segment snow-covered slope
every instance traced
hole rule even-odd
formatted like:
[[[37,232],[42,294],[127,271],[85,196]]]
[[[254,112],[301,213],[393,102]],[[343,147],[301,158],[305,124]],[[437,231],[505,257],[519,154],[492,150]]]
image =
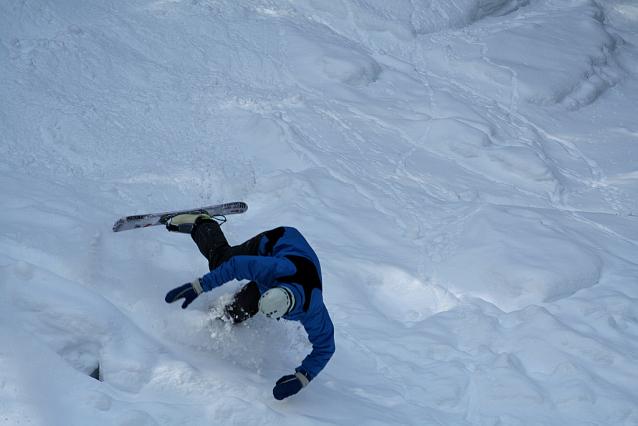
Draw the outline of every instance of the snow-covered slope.
[[[4,425],[471,425],[638,425],[638,48],[638,8],[632,0],[233,0],[2,1],[0,7],[0,423]],[[207,265],[188,236],[167,233],[159,227],[113,234],[111,225],[124,215],[186,208],[238,199],[249,203],[248,213],[230,218],[223,228],[233,245],[262,231],[282,225],[297,226],[312,244],[322,261],[325,300],[336,327],[337,352],[324,371],[301,393],[279,403],[270,393],[276,379],[293,371],[310,348],[303,330],[296,323],[270,321],[260,315],[235,328],[214,321],[214,312],[239,284],[231,283],[197,299],[186,311],[163,301],[166,291],[207,272]]]

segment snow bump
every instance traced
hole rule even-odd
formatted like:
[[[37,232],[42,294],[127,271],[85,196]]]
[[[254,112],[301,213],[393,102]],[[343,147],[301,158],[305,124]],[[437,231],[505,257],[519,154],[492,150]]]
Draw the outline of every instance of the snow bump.
[[[476,297],[492,303],[504,311],[522,309],[530,305],[554,302],[597,284],[603,271],[603,261],[584,239],[573,236],[554,226],[552,216],[520,208],[512,209],[485,204],[463,222],[463,230],[458,234],[457,247],[440,264],[435,274],[436,281],[458,297]]]

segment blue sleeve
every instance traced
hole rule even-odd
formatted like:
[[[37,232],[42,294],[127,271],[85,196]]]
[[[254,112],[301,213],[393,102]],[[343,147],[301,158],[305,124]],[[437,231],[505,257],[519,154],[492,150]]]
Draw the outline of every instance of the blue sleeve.
[[[313,379],[325,367],[335,351],[334,331],[334,327],[325,305],[323,303],[321,291],[318,289],[314,289],[312,295],[311,307],[308,311],[306,317],[301,321],[308,335],[309,340],[313,348],[311,352],[303,361],[301,366],[296,369],[297,371],[301,369],[305,370]]]
[[[291,275],[296,272],[296,268],[292,262],[285,258],[278,258],[258,256],[245,256],[234,256],[228,261],[223,263],[217,268],[202,277],[202,287],[204,291],[209,291],[224,284],[234,279],[239,280],[248,280],[255,281],[263,287],[269,288],[276,284],[276,278]]]

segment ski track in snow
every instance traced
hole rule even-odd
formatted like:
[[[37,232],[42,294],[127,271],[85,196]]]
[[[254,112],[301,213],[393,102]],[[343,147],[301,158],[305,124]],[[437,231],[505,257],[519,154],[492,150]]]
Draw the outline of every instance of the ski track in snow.
[[[182,424],[637,425],[636,387],[638,351],[636,192],[635,118],[638,10],[622,0],[455,0],[451,2],[280,0],[211,1],[9,2],[0,6],[0,179],[3,226],[0,235],[0,424],[141,426]],[[234,329],[212,318],[238,283],[207,293],[185,311],[162,302],[166,291],[207,271],[190,238],[151,229],[112,234],[111,224],[123,215],[167,210],[234,200],[246,200],[250,211],[228,220],[224,232],[234,244],[279,225],[297,226],[310,240],[322,261],[326,302],[336,327],[337,351],[326,369],[300,395],[280,403],[271,397],[273,382],[296,367],[310,348],[298,325],[256,317]],[[100,380],[89,377],[99,367]]]

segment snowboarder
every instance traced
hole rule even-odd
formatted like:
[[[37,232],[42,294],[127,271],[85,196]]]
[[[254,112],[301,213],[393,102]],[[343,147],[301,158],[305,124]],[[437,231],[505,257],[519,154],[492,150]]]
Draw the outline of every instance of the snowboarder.
[[[335,350],[333,325],[322,298],[322,284],[319,260],[309,244],[297,229],[290,227],[280,227],[260,234],[237,246],[229,246],[218,222],[207,215],[197,214],[184,214],[173,217],[166,226],[169,231],[189,233],[203,255],[208,259],[210,272],[190,283],[185,284],[168,292],[165,299],[168,304],[184,298],[182,309],[186,307],[203,292],[212,290],[234,279],[251,281],[236,293],[232,302],[224,308],[224,318],[237,324],[261,312],[270,318],[300,321],[307,333],[312,346],[312,351],[295,370],[295,374],[284,376],[276,382],[273,392],[274,398],[281,400],[295,394],[305,387],[327,364]]]

